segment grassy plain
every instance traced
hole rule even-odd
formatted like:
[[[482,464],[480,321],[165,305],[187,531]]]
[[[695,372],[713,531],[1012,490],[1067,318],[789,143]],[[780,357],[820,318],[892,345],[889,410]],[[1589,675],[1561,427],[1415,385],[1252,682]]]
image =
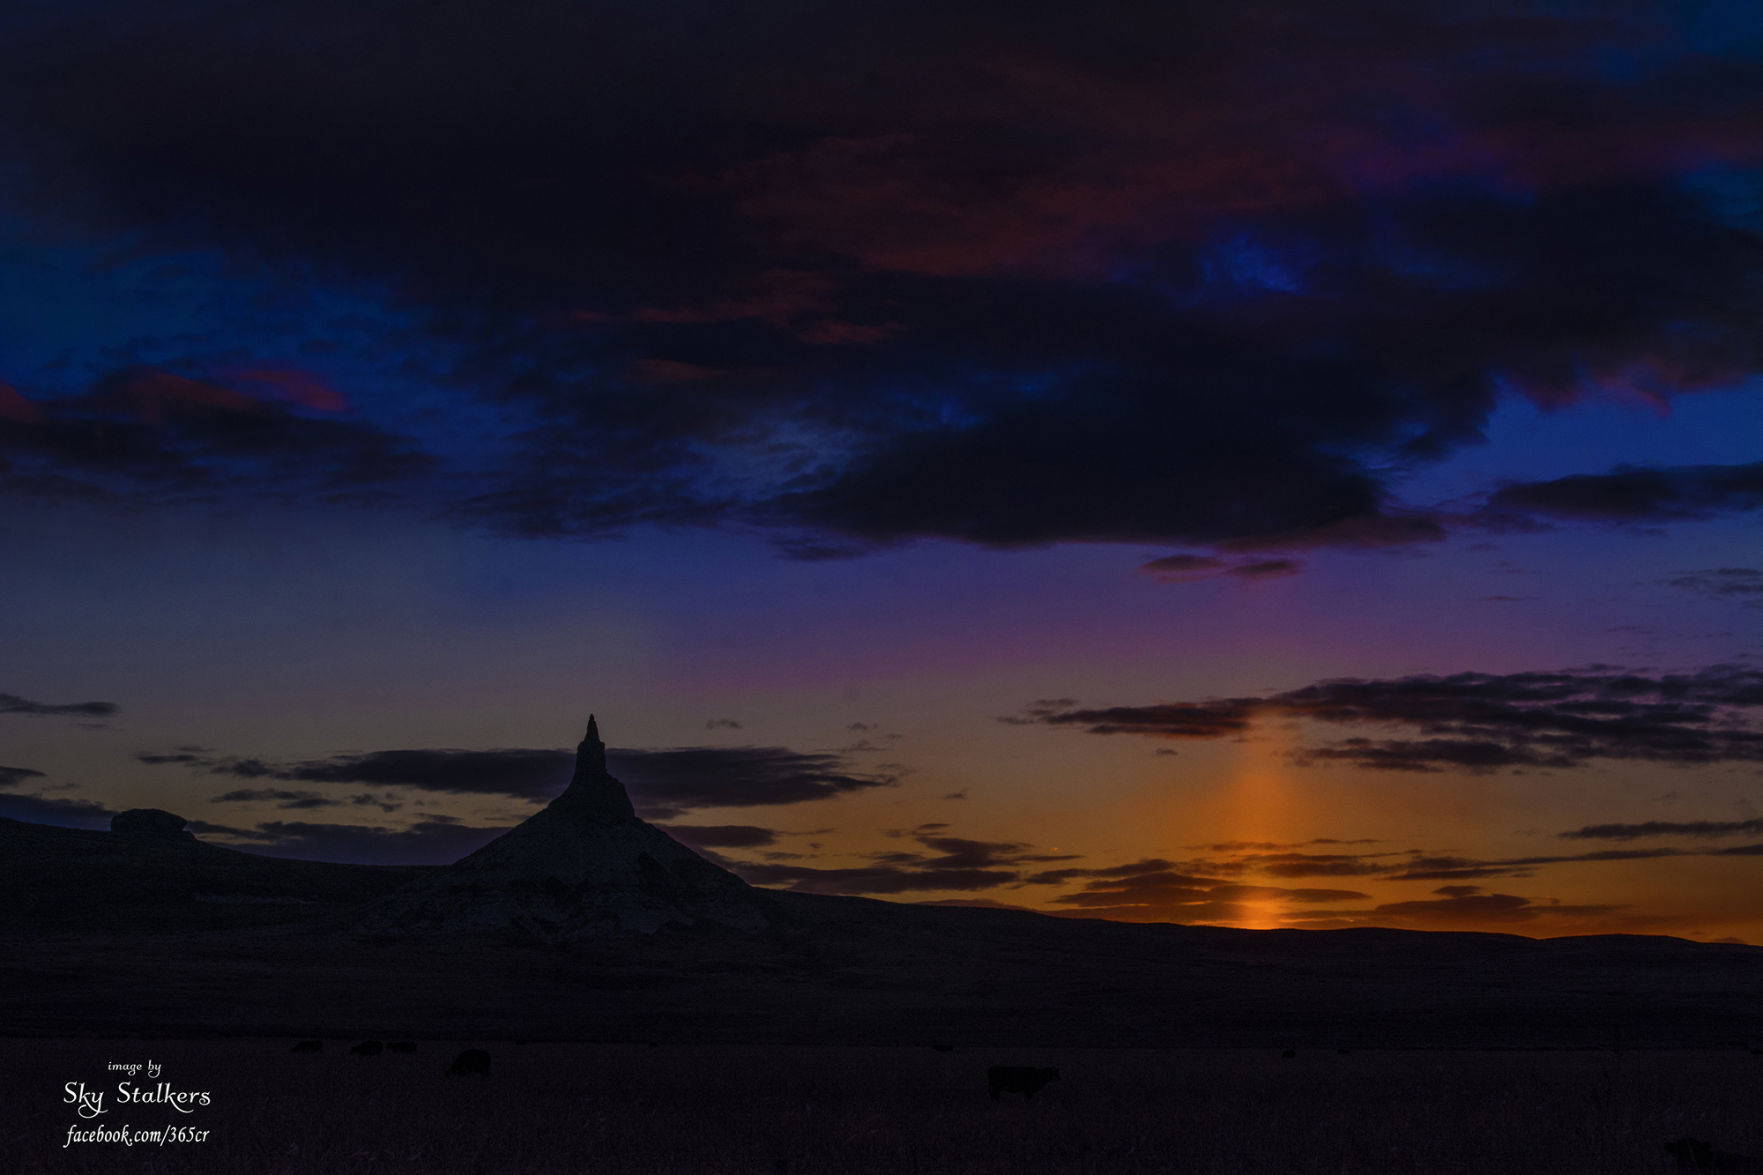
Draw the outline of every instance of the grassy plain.
[[[1763,1155],[1763,1058],[1745,1050],[1571,1051],[1301,1051],[1289,1060],[1275,1050],[781,1047],[421,1041],[415,1055],[350,1056],[347,1041],[326,1041],[322,1054],[292,1054],[287,1039],[190,1041],[11,1039],[0,1042],[0,1167],[23,1174],[132,1172],[313,1173],[588,1173],[610,1175],[1136,1175],[1358,1175],[1618,1175],[1676,1170],[1662,1144],[1688,1134],[1730,1151]],[[104,1126],[156,1127],[166,1121],[210,1131],[205,1141],[163,1145],[63,1144],[76,1115],[62,1100],[69,1081],[108,1091]],[[113,1063],[152,1059],[173,1089],[209,1091],[212,1105],[181,1115],[165,1107],[115,1106]],[[987,1097],[985,1068],[998,1064],[1057,1065],[1062,1077],[1034,1099]],[[494,1059],[488,1080],[443,1075],[461,1047],[488,1047]]]

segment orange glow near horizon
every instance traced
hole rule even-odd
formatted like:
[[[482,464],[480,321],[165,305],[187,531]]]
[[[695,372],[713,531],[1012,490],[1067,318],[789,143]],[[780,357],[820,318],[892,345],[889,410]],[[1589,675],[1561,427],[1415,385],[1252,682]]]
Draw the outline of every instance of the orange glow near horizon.
[[[1295,798],[1290,781],[1286,777],[1288,753],[1295,744],[1295,736],[1288,724],[1258,724],[1241,747],[1241,760],[1226,784],[1227,796],[1224,806],[1226,834],[1222,839],[1246,842],[1269,841],[1279,842],[1290,839],[1291,812]],[[1274,929],[1281,925],[1281,903],[1273,900],[1250,900],[1240,903],[1245,916],[1224,924],[1246,929]]]

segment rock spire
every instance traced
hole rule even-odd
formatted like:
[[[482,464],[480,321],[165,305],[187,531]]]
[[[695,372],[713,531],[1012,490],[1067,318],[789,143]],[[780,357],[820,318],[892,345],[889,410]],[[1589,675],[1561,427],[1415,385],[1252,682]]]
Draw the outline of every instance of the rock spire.
[[[575,769],[569,786],[557,802],[576,817],[599,821],[634,819],[635,813],[623,784],[609,773],[606,763],[606,747],[600,736],[595,716],[591,714],[584,737],[577,749]]]
[[[605,744],[591,715],[569,786],[546,807],[490,844],[386,897],[363,913],[358,928],[379,935],[512,932],[547,942],[570,942],[613,934],[650,934],[664,927],[717,926],[751,932],[776,927],[781,916],[774,898],[691,851],[636,816],[623,784],[607,771]]]

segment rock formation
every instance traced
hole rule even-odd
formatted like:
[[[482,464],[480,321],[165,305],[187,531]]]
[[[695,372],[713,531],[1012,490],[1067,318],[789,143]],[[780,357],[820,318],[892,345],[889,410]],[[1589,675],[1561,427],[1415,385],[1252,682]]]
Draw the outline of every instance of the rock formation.
[[[121,812],[112,817],[109,830],[113,833],[163,840],[193,841],[193,835],[185,831],[186,820],[182,817],[160,809],[134,809]]]
[[[478,851],[399,890],[369,908],[359,928],[374,935],[514,931],[548,942],[566,942],[621,933],[649,934],[666,926],[716,925],[749,931],[763,930],[778,921],[776,900],[709,862],[637,817],[622,783],[608,772],[596,720],[591,715],[570,785],[549,806]]]

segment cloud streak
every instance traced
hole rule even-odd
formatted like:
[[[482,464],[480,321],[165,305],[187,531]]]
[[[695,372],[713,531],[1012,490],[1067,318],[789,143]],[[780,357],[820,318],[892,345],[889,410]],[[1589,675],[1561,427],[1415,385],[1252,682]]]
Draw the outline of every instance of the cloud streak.
[[[1079,727],[1094,735],[1130,734],[1176,740],[1245,737],[1258,719],[1296,718],[1323,725],[1397,729],[1412,733],[1396,737],[1353,736],[1330,743],[1301,746],[1292,756],[1301,765],[1342,763],[1365,769],[1416,772],[1576,768],[1601,760],[1632,760],[1684,765],[1763,761],[1763,733],[1756,724],[1763,707],[1763,672],[1735,665],[1715,665],[1691,673],[1651,675],[1608,668],[1571,672],[1429,675],[1380,680],[1337,679],[1274,695],[1087,709],[1066,701],[1034,704],[1008,722]]]
[[[638,812],[649,819],[672,819],[695,809],[798,804],[895,784],[895,776],[858,770],[837,752],[798,752],[787,748],[746,746],[660,749],[616,749],[608,752],[608,768],[627,785]],[[533,802],[549,801],[567,786],[574,764],[574,752],[558,749],[509,748],[482,750],[430,748],[375,751],[296,761],[278,761],[186,750],[163,754],[143,753],[135,757],[147,765],[181,766],[202,774],[292,783],[368,786],[462,796],[498,796]],[[269,802],[281,807],[321,807],[345,802],[322,793],[290,789],[237,789],[215,797],[215,802]],[[382,797],[350,796],[347,802],[361,804],[384,803]]]
[[[838,867],[775,863],[724,862],[752,884],[778,886],[797,892],[845,894],[892,894],[935,891],[979,892],[1019,882],[1024,865],[1076,859],[1073,855],[1037,852],[1032,845],[1016,842],[988,842],[944,834],[941,824],[907,833],[926,851],[898,850],[869,854],[869,865]]]
[[[1690,821],[1686,822],[1654,821],[1635,823],[1616,823],[1589,825],[1557,834],[1564,839],[1618,840],[1623,841],[1663,836],[1682,836],[1696,838],[1742,835],[1763,835],[1763,818],[1735,821]]]
[[[1624,522],[1656,522],[1707,518],[1728,513],[1751,513],[1763,508],[1763,463],[1722,466],[1705,465],[1664,468],[1623,467],[1606,474],[1569,476],[1548,481],[1512,484],[1495,491],[1488,499],[1488,510],[1495,515]]]
[[[0,714],[14,714],[34,716],[67,716],[108,717],[117,713],[119,708],[115,703],[98,701],[53,704],[34,701],[16,695],[0,693]]]

